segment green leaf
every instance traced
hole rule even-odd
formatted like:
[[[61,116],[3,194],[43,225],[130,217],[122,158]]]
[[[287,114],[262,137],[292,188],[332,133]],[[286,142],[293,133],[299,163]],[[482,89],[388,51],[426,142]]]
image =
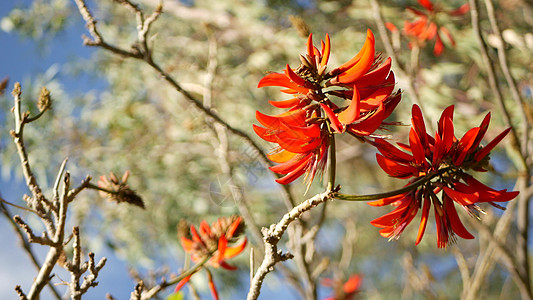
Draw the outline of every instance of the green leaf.
[[[172,295],[167,296],[166,300],[182,300],[184,299],[184,295],[180,290],[179,292],[171,294]]]

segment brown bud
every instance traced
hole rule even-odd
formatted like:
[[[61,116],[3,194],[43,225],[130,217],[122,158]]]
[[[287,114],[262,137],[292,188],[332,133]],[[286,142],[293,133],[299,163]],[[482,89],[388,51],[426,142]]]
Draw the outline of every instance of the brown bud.
[[[20,97],[21,95],[21,86],[19,82],[16,82],[14,86],[14,88],[12,92],[12,95],[15,97]]]
[[[38,100],[37,106],[38,106],[39,111],[43,111],[51,108],[52,102],[49,90],[48,90],[44,87],[42,87]]]
[[[0,96],[2,96],[4,94],[5,90],[7,87],[9,79],[10,78],[6,77],[0,82]]]
[[[301,16],[289,15],[289,20],[294,28],[296,29],[299,35],[305,38],[309,37],[310,31],[309,27]]]

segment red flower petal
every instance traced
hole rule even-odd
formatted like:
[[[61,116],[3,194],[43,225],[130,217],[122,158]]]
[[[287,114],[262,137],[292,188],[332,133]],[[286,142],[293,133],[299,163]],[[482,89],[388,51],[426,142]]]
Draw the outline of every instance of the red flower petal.
[[[283,92],[292,94],[292,93],[296,92],[300,93],[304,95],[308,93],[308,89],[300,87],[295,83],[290,80],[285,74],[273,72],[268,74],[260,80],[258,84],[258,88],[269,86],[277,86],[289,88],[291,90],[282,90]]]
[[[277,183],[282,184],[288,184],[292,182],[305,173],[307,164],[302,164],[296,169],[290,173],[283,177],[275,180]]]
[[[231,225],[226,234],[226,235],[228,238],[232,238],[235,232],[239,225],[242,221],[242,217],[237,217],[233,223]]]
[[[419,3],[425,8],[429,11],[433,11],[434,8],[433,5],[430,0],[418,0]]]
[[[253,129],[256,134],[263,139],[269,142],[276,142],[276,139],[275,134],[278,132],[275,130],[273,130],[258,126],[254,124],[253,125]]]
[[[389,205],[397,201],[399,201],[407,197],[407,194],[405,193],[403,194],[401,194],[394,196],[373,201],[367,202],[368,205],[375,206],[384,206]]]
[[[424,234],[426,227],[428,219],[431,201],[431,200],[426,198],[425,196],[424,203],[422,210],[422,214],[416,241],[415,246],[419,244]]]
[[[218,251],[216,255],[214,256],[216,263],[219,263],[224,260],[226,248],[228,243],[227,239],[225,235],[222,235],[218,240]]]
[[[466,157],[467,154],[469,154],[472,147],[479,133],[480,129],[479,127],[475,127],[466,132],[465,135],[461,139],[458,146],[457,150],[460,154],[454,162],[456,166],[460,166],[463,162]]]
[[[412,166],[408,165],[402,165],[379,154],[376,154],[376,158],[378,163],[383,170],[391,176],[394,177],[404,179],[418,174],[418,169]]]
[[[329,59],[330,53],[330,47],[331,49],[330,42],[330,38],[328,33],[326,33],[326,40],[324,45],[323,43],[322,56],[320,64],[324,67],[327,63]]]
[[[207,271],[208,281],[208,285],[214,300],[219,300],[219,298],[217,290],[213,280],[211,272],[210,273],[209,269],[204,269]]]
[[[290,78],[290,80],[297,84],[298,86],[303,87],[307,89],[313,89],[314,87],[315,86],[311,83],[302,78],[297,74],[290,68],[289,64],[287,64],[286,67],[285,71],[285,75]]]
[[[414,129],[415,128],[411,128],[409,136],[410,146],[414,158],[417,165],[422,166],[426,164],[424,145],[423,146],[421,142],[418,135]]]
[[[280,174],[287,174],[293,171],[298,168],[301,164],[303,164],[307,163],[309,159],[309,158],[314,154],[310,153],[305,156],[299,155],[295,156],[291,159],[281,164],[274,166],[269,167],[269,169],[273,172]]]
[[[439,34],[437,32],[436,36],[436,40],[433,52],[435,56],[439,56],[442,54],[444,47],[444,45],[441,39]]]
[[[480,129],[478,134],[471,148],[473,150],[474,150],[478,147],[484,136],[488,128],[490,121],[491,117],[491,113],[489,112],[484,118],[481,123],[479,127]]]
[[[487,156],[494,147],[508,134],[511,129],[512,128],[508,128],[505,130],[496,137],[488,144],[475,154],[474,158],[476,161],[480,161]]]
[[[373,35],[371,31],[368,31],[367,35],[367,39],[363,47],[364,51],[362,55],[360,60],[347,70],[341,73],[335,78],[331,81],[333,84],[338,83],[348,84],[352,83],[360,78],[369,70],[372,65],[374,61],[375,55],[375,40]]]
[[[412,127],[416,132],[420,140],[424,144],[422,145],[427,146],[427,138],[426,129],[422,112],[419,106],[415,104],[415,105],[412,106],[412,119],[411,117]]]
[[[192,274],[188,276],[179,281],[174,291],[174,292],[178,292],[190,279],[192,276]]]
[[[338,114],[338,120],[343,124],[349,124],[353,122],[360,117],[360,98],[358,90],[354,85],[353,90],[353,96],[351,101],[348,107],[343,111]]]
[[[326,114],[326,115],[330,121],[330,125],[333,130],[338,133],[340,133],[344,132],[344,128],[329,106],[325,105],[324,103],[320,103],[320,105]]]
[[[412,198],[406,198],[397,208],[390,212],[380,217],[375,219],[370,222],[373,226],[380,228],[385,228],[394,226],[399,224],[398,219],[399,219],[404,215],[405,211],[409,209],[410,207],[410,203],[412,200]]]
[[[390,22],[386,22],[385,25],[388,30],[394,33],[394,32],[398,32],[399,31],[397,27],[392,23]]]
[[[376,111],[369,113],[364,117],[359,119],[359,122],[347,126],[347,130],[357,135],[362,136],[367,136],[375,132],[382,124],[385,117],[385,113],[384,104],[382,103]]]
[[[352,294],[357,292],[358,291],[360,287],[362,282],[362,278],[360,277],[361,276],[356,275],[352,276],[344,283],[343,288],[344,293],[348,294]]]
[[[308,38],[306,46],[307,46],[307,53],[311,59],[310,60],[311,63],[314,64],[315,60],[314,58],[315,56],[313,43],[312,34],[311,32]]]
[[[245,238],[240,244],[235,246],[229,247],[226,248],[225,252],[224,259],[227,259],[232,258],[241,253],[245,248],[247,244],[247,239]]]
[[[361,50],[351,59],[332,71],[331,72],[332,75],[337,75],[342,73],[348,70],[354,66],[355,64],[359,63],[359,62],[365,53],[367,48],[372,44],[372,48],[374,47],[373,45],[375,41],[374,42],[374,37],[372,31],[368,28],[366,39],[364,44]]]
[[[377,87],[370,87],[364,88],[372,93],[363,95],[359,89],[361,101],[361,110],[369,110],[377,108],[380,104],[389,98],[394,89],[395,81],[394,73],[391,71],[389,74],[388,78]]]
[[[272,152],[267,154],[268,159],[276,163],[283,163],[287,161],[296,155],[298,154],[296,153],[290,152],[285,150],[280,147],[276,148]]]
[[[413,160],[413,157],[407,153],[402,151],[386,141],[381,139],[375,139],[372,143],[379,150],[382,155],[392,160],[393,160],[404,163],[408,163]]]
[[[183,247],[185,252],[191,252],[195,244],[196,243],[187,238],[183,237],[181,237],[181,241],[182,247]]]
[[[211,230],[209,224],[204,220],[202,220],[200,224],[200,232],[203,234],[209,235],[211,234]]]
[[[454,10],[449,12],[449,14],[453,16],[457,16],[462,15],[469,11],[469,4],[467,3],[468,4],[464,4],[458,8]]]
[[[451,198],[451,199],[464,206],[471,205],[476,203],[479,202],[479,193],[475,192],[476,193],[466,193],[457,191],[446,186],[444,186],[443,189],[446,195]]]
[[[279,129],[282,122],[291,125],[296,126],[300,126],[301,124],[305,124],[306,115],[306,111],[302,110],[295,110],[291,111],[275,116],[271,116],[263,114],[256,110],[256,118],[263,126],[274,129]]]
[[[375,85],[380,82],[384,81],[390,72],[392,60],[389,56],[384,63],[380,66],[362,76],[361,78],[354,82],[354,83],[358,88],[362,88],[371,85]]]
[[[443,196],[444,204],[444,208],[449,219],[450,224],[453,231],[454,232],[459,236],[465,239],[472,239],[475,237],[474,236],[470,234],[466,228],[465,228],[460,219],[455,208],[455,206],[452,201],[445,196]]]
[[[300,99],[296,98],[292,98],[292,99],[281,101],[269,101],[269,103],[275,107],[280,108],[290,108],[299,104],[300,103]]]

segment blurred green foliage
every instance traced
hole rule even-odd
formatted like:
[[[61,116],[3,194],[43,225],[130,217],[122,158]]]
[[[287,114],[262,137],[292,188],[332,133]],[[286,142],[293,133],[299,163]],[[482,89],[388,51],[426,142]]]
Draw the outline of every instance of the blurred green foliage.
[[[96,178],[111,171],[119,174],[130,169],[129,185],[144,198],[146,209],[104,201],[95,193],[88,193],[74,205],[72,222],[78,222],[90,233],[89,247],[109,246],[134,266],[155,267],[166,261],[182,262],[183,254],[176,235],[176,228],[180,219],[196,224],[205,218],[209,223],[219,216],[239,213],[215,154],[218,148],[217,137],[202,113],[195,109],[142,62],[122,58],[96,48],[91,60],[74,62],[72,68],[93,74],[106,81],[107,87],[79,97],[69,94],[53,76],[54,68],[23,83],[25,102],[28,106],[44,84],[51,92],[54,101],[53,112],[37,123],[27,127],[27,138],[32,162],[41,181],[51,182],[59,162],[66,156],[70,157],[69,168],[80,181],[87,173]],[[200,99],[205,94],[210,34],[216,41],[216,61],[218,66],[212,83],[213,107],[230,124],[248,133],[267,150],[270,146],[254,136],[251,125],[255,122],[255,111],[277,114],[267,101],[287,99],[275,88],[256,89],[258,81],[268,71],[281,71],[287,62],[295,68],[299,63],[298,54],[304,52],[306,37],[289,20],[294,15],[305,21],[317,41],[328,31],[332,40],[331,66],[338,65],[360,51],[367,27],[378,33],[370,6],[367,0],[291,1],[198,0],[183,4],[178,1],[165,1],[161,18],[154,24],[149,42],[153,47],[155,60],[189,91]],[[341,272],[365,274],[363,296],[369,299],[393,299],[403,292],[408,299],[426,299],[430,293],[440,299],[456,299],[461,291],[460,277],[451,253],[435,248],[435,230],[430,226],[421,245],[414,247],[415,225],[407,229],[400,240],[388,243],[368,222],[388,210],[372,208],[364,204],[335,201],[328,204],[326,224],[317,241],[317,249],[333,261],[341,259],[346,221],[355,223],[355,237],[351,263]],[[443,108],[451,104],[456,104],[456,132],[463,132],[479,123],[486,111],[493,110],[493,121],[487,135],[493,136],[502,130],[501,116],[495,107],[481,64],[467,16],[444,20],[458,43],[455,48],[447,46],[440,58],[432,55],[432,44],[422,50],[416,85],[421,96],[428,122],[435,123]],[[229,135],[229,156],[235,180],[240,186],[258,226],[266,226],[277,221],[286,210],[281,200],[281,192],[269,171],[258,164],[254,153],[240,138]],[[401,183],[389,178],[377,167],[373,149],[352,139],[343,138],[338,141],[338,182],[346,193],[370,193],[397,188]],[[35,1],[29,6],[15,9],[2,20],[2,28],[45,43],[71,23],[68,18],[81,18],[67,0],[55,0],[51,2]],[[519,84],[530,101],[533,63],[533,42],[527,17],[510,4],[501,2],[497,12],[508,35],[510,64]],[[107,41],[127,49],[136,40],[135,17],[124,7],[108,0],[90,2],[101,33]],[[418,7],[417,1],[382,1],[384,18],[401,28],[404,20],[413,20],[413,14],[405,11],[406,6]],[[516,297],[517,289],[502,288],[508,279],[504,271],[495,271],[483,291],[485,297]],[[19,167],[7,133],[2,132],[2,173],[6,176]],[[406,281],[413,279],[406,275],[406,255],[411,256],[415,267],[426,271],[427,284],[414,291]],[[409,125],[411,101],[405,93],[402,101],[392,119]],[[457,242],[466,258],[474,258],[483,240],[461,241]],[[318,180],[305,197],[303,184],[295,183],[293,190],[298,202],[324,188]],[[408,65],[411,54],[406,39],[402,38],[398,59]],[[406,142],[407,127],[393,127],[387,134],[394,134],[394,140]],[[150,12],[159,1],[143,0],[140,6]],[[305,215],[305,220],[316,220],[319,211]],[[216,281],[235,280],[235,276],[217,276]],[[445,6],[458,7],[463,1],[448,1]],[[513,171],[513,167],[497,170],[502,174]],[[9,112],[8,101],[3,101],[4,113]],[[501,180],[499,175],[492,175],[487,180]],[[376,48],[384,52],[378,36]],[[487,207],[487,223],[493,211]],[[242,265],[246,264],[248,255],[242,255]],[[7,129],[13,120],[6,117]],[[481,24],[488,33],[488,24]],[[180,295],[167,299],[182,299]]]

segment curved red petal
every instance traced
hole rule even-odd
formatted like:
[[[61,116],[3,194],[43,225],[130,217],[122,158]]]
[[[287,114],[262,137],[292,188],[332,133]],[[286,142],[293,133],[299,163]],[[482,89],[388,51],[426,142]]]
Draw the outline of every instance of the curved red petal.
[[[282,184],[288,184],[292,182],[305,173],[306,164],[302,164],[296,169],[292,172],[281,178],[275,180],[277,183]]]
[[[189,282],[189,281],[192,276],[192,274],[188,276],[187,276],[178,282],[178,283],[174,291],[174,292],[178,292],[185,284]]]
[[[471,205],[476,203],[479,202],[479,193],[476,192],[472,193],[468,193],[457,191],[446,186],[444,186],[443,189],[446,195],[453,200],[460,204],[464,206]]]
[[[311,58],[310,61],[313,65],[315,61],[314,57],[315,57],[314,45],[313,44],[312,33],[310,33],[308,38],[306,46],[307,48],[307,53],[310,58]]]
[[[326,114],[326,115],[330,121],[331,128],[336,132],[338,133],[342,133],[344,130],[344,128],[329,106],[325,105],[324,103],[320,103],[320,105]]]
[[[371,85],[376,85],[376,83],[383,82],[387,77],[390,71],[391,67],[392,61],[389,56],[384,63],[380,66],[370,72],[366,73],[366,74],[356,81],[354,83],[358,88],[362,88]]]
[[[191,252],[195,244],[193,241],[185,237],[181,237],[181,241],[182,247],[183,247],[185,252]]]
[[[371,134],[375,132],[382,124],[385,117],[385,112],[384,105],[385,104],[381,103],[378,109],[375,111],[366,115],[365,117],[360,119],[360,122],[353,124],[348,125],[346,129],[359,136],[366,136]]]
[[[462,223],[457,213],[454,203],[449,199],[445,199],[448,197],[443,196],[444,204],[444,208],[449,219],[450,224],[453,231],[454,232],[459,236],[465,239],[473,239],[474,237],[473,235],[469,233]]]
[[[295,106],[299,104],[300,103],[300,99],[296,98],[292,98],[292,99],[280,101],[269,101],[270,104],[275,107],[280,108],[290,108]]]
[[[351,101],[348,107],[344,110],[338,114],[338,120],[343,124],[349,124],[353,122],[360,117],[360,98],[358,90],[354,85],[353,90],[353,96]]]
[[[413,160],[413,156],[409,154],[393,146],[393,145],[386,141],[382,139],[376,139],[372,142],[369,142],[373,145],[379,150],[381,154],[390,159],[400,162],[404,163],[408,163]]]
[[[232,258],[243,252],[247,244],[247,239],[245,238],[241,243],[235,246],[230,247],[226,248],[224,259],[227,259]]]
[[[419,3],[425,8],[429,11],[433,11],[434,8],[433,5],[430,0],[418,0]]]
[[[276,138],[275,135],[276,131],[255,125],[254,123],[253,125],[253,129],[256,134],[263,139],[269,142],[276,142]]]
[[[436,36],[436,40],[433,52],[435,56],[439,56],[442,54],[444,47],[444,45],[441,39],[439,34],[437,32]]]
[[[364,52],[362,55],[360,60],[347,70],[339,74],[331,83],[337,83],[350,84],[361,78],[370,68],[374,62],[375,54],[375,40],[373,35],[371,31],[369,35],[368,35],[364,45],[363,46]]]
[[[383,170],[388,174],[393,177],[404,179],[418,174],[418,169],[415,168],[409,165],[402,165],[379,154],[376,154],[376,158],[378,163]]]
[[[205,270],[207,271],[208,279],[208,285],[214,300],[219,300],[219,298],[217,290],[213,280],[211,272],[206,268]]]
[[[418,245],[423,237],[427,224],[430,209],[430,205],[431,203],[430,199],[425,198],[422,210],[422,214],[416,241],[415,240],[415,245]]]
[[[511,129],[511,127],[505,130],[496,137],[484,147],[479,151],[475,154],[474,158],[476,161],[480,161],[487,156],[494,147],[508,134]]]
[[[277,147],[269,153],[267,155],[268,159],[276,163],[283,163],[289,160],[296,155],[299,155],[296,153],[292,153],[294,152],[287,151],[280,147]]]
[[[281,164],[274,166],[269,167],[269,169],[273,172],[280,174],[287,174],[293,171],[298,168],[301,164],[307,163],[308,159],[314,154],[310,153],[305,156],[299,155],[294,156],[293,158]]]
[[[389,205],[395,202],[403,199],[406,197],[407,197],[405,193],[403,194],[401,194],[394,196],[373,201],[367,202],[368,205],[375,206],[384,206]]]
[[[466,132],[465,134],[461,139],[459,143],[457,150],[460,154],[459,155],[454,162],[456,166],[460,166],[463,162],[466,157],[467,154],[469,154],[476,139],[479,133],[480,129],[479,127],[475,127]]]
[[[364,54],[371,43],[374,44],[374,37],[372,31],[369,29],[367,29],[367,34],[365,42],[361,50],[351,59],[332,71],[331,74],[333,75],[337,75],[342,73],[348,70],[360,61]]]
[[[426,164],[425,153],[424,144],[423,146],[418,135],[414,128],[411,128],[409,136],[410,146],[414,158],[417,165],[421,166]]]
[[[322,51],[322,56],[320,64],[323,66],[327,65],[330,55],[331,48],[330,41],[330,37],[328,33],[326,33],[324,48]]]
[[[314,88],[313,84],[312,84],[304,79],[302,78],[297,74],[290,68],[289,64],[287,64],[286,67],[285,71],[285,75],[292,81],[298,85],[299,87],[303,87],[307,89],[309,89]]]
[[[427,146],[427,139],[426,128],[422,112],[419,106],[415,104],[414,104],[412,108],[412,119],[411,117],[412,126],[425,146]]]
[[[242,221],[242,217],[238,216],[235,220],[231,225],[226,234],[226,235],[228,238],[232,238],[236,230],[239,226],[239,225]]]

